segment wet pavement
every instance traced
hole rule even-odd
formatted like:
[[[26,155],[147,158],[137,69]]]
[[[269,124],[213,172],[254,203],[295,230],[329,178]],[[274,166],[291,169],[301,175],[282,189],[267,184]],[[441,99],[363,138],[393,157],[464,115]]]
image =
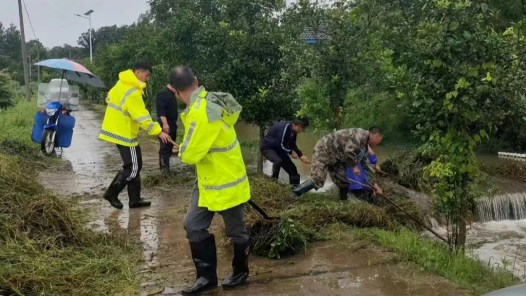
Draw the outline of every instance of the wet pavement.
[[[98,140],[98,133],[102,120],[101,113],[88,105],[73,114],[77,119],[72,146],[64,151],[61,156],[64,161],[57,167],[51,168],[40,175],[45,186],[64,196],[82,195],[81,205],[92,217],[89,226],[98,231],[109,232],[124,230],[132,237],[140,241],[143,252],[139,270],[144,280],[137,295],[180,295],[180,290],[194,281],[195,272],[182,223],[192,189],[185,186],[170,188],[162,186],[154,188],[143,188],[143,197],[152,201],[152,208],[130,209],[126,206],[127,195],[124,191],[119,198],[125,205],[124,210],[114,210],[100,197],[121,165],[121,160],[115,145]],[[397,262],[394,254],[383,250],[365,246],[344,234],[340,240],[320,243],[310,246],[306,252],[286,259],[274,260],[253,256],[250,261],[251,276],[247,286],[225,292],[219,288],[205,295],[362,295],[395,296],[412,295],[427,296],[466,295],[445,279],[422,272],[419,266]],[[222,233],[220,216],[216,216],[210,230],[216,234],[218,245],[218,275],[221,280],[231,272],[231,250],[227,241]],[[140,140],[145,170],[144,175],[157,169],[157,145],[154,139],[143,136]],[[174,157],[171,166],[180,165],[179,159]]]

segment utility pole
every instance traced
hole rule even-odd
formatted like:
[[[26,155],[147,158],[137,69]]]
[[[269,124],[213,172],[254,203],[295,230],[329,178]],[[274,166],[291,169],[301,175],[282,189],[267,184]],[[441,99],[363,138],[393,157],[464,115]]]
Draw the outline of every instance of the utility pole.
[[[92,34],[91,17],[91,13],[94,11],[92,10],[91,10],[86,13],[88,15],[89,19],[89,29],[90,47],[90,62],[93,63],[93,59],[92,42]]]
[[[29,64],[28,66],[29,70],[29,74],[30,80],[31,81],[32,72],[31,61],[31,54],[28,54],[28,60]]]
[[[31,93],[30,89],[28,65],[26,57],[27,57],[27,51],[25,37],[23,19],[22,3],[21,0],[18,0],[19,11],[20,25],[21,38],[22,52],[22,56],[24,72],[24,77],[26,92],[26,101],[30,102],[31,100]]]
[[[37,41],[37,62],[40,62],[40,43],[38,38]],[[38,81],[40,84],[41,79],[40,72],[40,66],[37,66],[37,71]]]

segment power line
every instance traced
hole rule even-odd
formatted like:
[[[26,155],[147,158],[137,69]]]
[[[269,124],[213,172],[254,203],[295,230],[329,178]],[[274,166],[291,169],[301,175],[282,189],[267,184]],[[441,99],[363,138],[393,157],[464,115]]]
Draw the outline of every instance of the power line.
[[[22,0],[23,5],[29,21],[30,25],[31,28],[35,38],[37,41],[36,48],[37,46],[37,61],[40,62],[40,42],[36,34],[33,26],[30,17],[26,4],[24,0]],[[38,80],[40,83],[40,66],[38,66],[37,69],[37,74]],[[31,67],[29,64],[29,70],[31,73]],[[29,59],[31,59],[30,56]]]
[[[24,0],[22,0],[26,13],[27,14],[30,25],[31,28],[35,38],[36,39],[38,40],[30,18],[29,12],[28,12],[26,4]]]

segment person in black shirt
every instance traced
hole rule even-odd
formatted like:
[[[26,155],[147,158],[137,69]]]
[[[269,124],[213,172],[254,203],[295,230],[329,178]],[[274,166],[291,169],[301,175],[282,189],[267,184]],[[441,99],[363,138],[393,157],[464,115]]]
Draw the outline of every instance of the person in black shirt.
[[[282,167],[289,175],[289,180],[291,185],[296,186],[300,184],[300,176],[294,163],[292,162],[291,157],[295,159],[299,159],[305,163],[309,163],[308,159],[296,145],[297,134],[303,132],[309,126],[309,122],[308,118],[299,116],[292,121],[280,122],[274,125],[269,129],[264,138],[260,148],[261,153],[265,158],[273,163],[272,178],[277,180]]]
[[[164,132],[168,134],[172,139],[176,140],[177,130],[177,120],[178,114],[176,97],[173,89],[169,84],[158,92],[156,97],[157,113],[159,122]],[[173,147],[173,143],[164,143],[160,140],[159,161],[160,168],[163,173],[166,173],[170,171],[170,166],[169,161],[172,154]]]

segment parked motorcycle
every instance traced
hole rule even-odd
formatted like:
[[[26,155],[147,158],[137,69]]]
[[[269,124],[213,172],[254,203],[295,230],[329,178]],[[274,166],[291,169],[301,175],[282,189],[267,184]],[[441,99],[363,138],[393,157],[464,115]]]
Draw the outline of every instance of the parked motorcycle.
[[[64,59],[48,59],[34,64],[54,69],[58,71],[62,74],[60,79],[53,79],[48,83],[40,83],[38,87],[38,95],[37,104],[40,109],[35,116],[35,122],[32,133],[32,141],[39,143],[44,154],[49,156],[55,154],[55,148],[65,148],[70,147],[72,141],[73,131],[76,122],[74,117],[70,113],[78,108],[79,102],[79,91],[78,86],[68,84],[68,80],[86,84],[99,88],[104,88],[104,83],[92,73],[82,65],[70,60]]]
[[[33,129],[32,138],[33,141],[40,144],[42,152],[49,157],[55,153],[55,148],[66,148],[70,146],[72,141],[73,131],[76,121],[74,117],[70,115],[70,110],[65,109],[61,103],[52,101],[46,104],[46,108],[38,111],[35,116],[35,124]]]

